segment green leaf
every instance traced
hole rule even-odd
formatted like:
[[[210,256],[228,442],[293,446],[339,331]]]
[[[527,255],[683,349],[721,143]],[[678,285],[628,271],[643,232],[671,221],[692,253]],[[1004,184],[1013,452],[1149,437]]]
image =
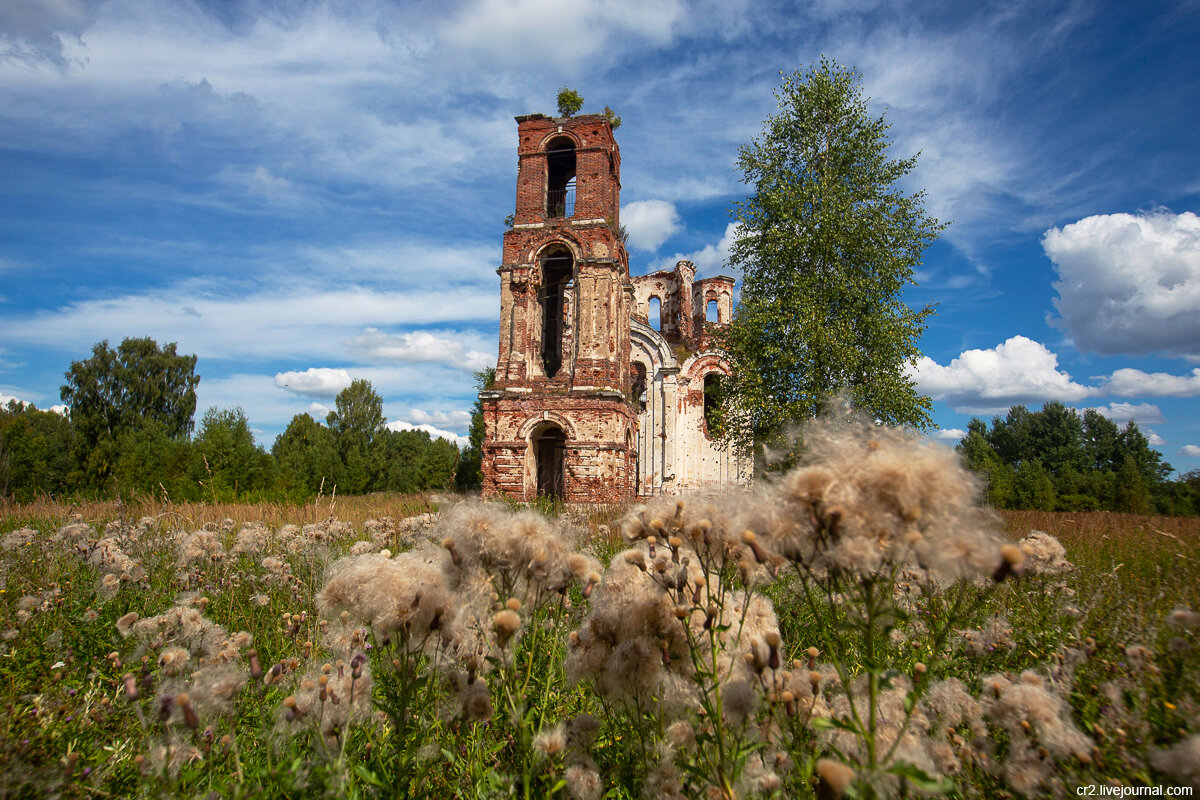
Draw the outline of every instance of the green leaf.
[[[899,762],[889,766],[887,772],[906,779],[918,789],[925,792],[944,793],[954,790],[954,784],[947,779],[932,777],[918,767],[906,762]]]

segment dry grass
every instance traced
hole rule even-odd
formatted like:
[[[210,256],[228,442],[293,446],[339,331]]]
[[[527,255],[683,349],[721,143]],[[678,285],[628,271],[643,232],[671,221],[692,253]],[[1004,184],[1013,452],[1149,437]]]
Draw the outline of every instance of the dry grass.
[[[29,524],[45,525],[48,521],[58,525],[76,513],[91,524],[101,526],[110,521],[122,519],[136,521],[144,517],[151,517],[197,529],[210,521],[218,523],[227,518],[239,523],[257,521],[273,527],[289,524],[304,524],[333,518],[360,526],[368,519],[388,516],[400,519],[436,510],[441,499],[438,495],[377,493],[371,495],[340,497],[322,497],[311,503],[300,504],[279,502],[241,503],[172,503],[153,498],[140,498],[132,501],[110,500],[76,500],[47,498],[21,504],[0,498],[0,529],[6,531]]]

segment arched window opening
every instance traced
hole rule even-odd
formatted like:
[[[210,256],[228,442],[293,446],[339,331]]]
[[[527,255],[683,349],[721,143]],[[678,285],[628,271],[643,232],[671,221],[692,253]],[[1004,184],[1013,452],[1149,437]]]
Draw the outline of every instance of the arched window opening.
[[[706,321],[709,322],[716,323],[720,322],[718,301],[714,299],[709,299],[706,305]]]
[[[632,396],[639,413],[645,410],[647,402],[647,376],[645,366],[639,362],[633,362],[633,369]]]
[[[569,137],[557,137],[549,142],[546,148],[548,159],[546,214],[550,217],[570,217],[574,214],[576,179],[576,153],[574,143]]]
[[[565,460],[566,436],[562,429],[554,425],[549,425],[534,433],[531,439],[531,446],[534,450],[537,487],[537,496],[565,498]]]
[[[573,279],[573,259],[569,250],[563,245],[553,245],[543,253],[541,260],[542,282],[540,289],[540,298],[543,311],[541,356],[546,377],[554,378],[562,364],[564,323],[567,288]]]
[[[703,393],[703,411],[706,435],[712,438],[719,430],[721,422],[721,410],[723,397],[722,374],[713,372],[704,376]]]
[[[650,326],[655,330],[661,330],[662,325],[661,312],[661,300],[657,297],[652,297],[649,299],[648,314],[648,321]]]

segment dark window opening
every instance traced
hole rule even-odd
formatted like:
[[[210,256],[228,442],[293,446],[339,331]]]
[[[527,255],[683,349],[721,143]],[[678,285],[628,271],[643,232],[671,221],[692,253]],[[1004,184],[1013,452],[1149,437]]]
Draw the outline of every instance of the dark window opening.
[[[545,375],[551,379],[557,374],[562,364],[564,317],[567,289],[573,279],[573,259],[569,250],[560,244],[548,249],[542,257],[541,263],[543,280],[540,292],[543,312],[542,339],[542,358]]]
[[[551,426],[534,436],[532,443],[535,452],[537,484],[537,495],[541,496],[561,498],[565,496],[565,459],[566,435],[559,427]]]
[[[633,367],[634,372],[632,386],[632,396],[637,407],[640,412],[645,410],[647,402],[647,379],[645,366],[638,362],[634,362]]]
[[[719,321],[719,309],[717,300],[708,300],[706,307],[706,321],[715,323]]]
[[[721,420],[721,410],[723,398],[723,376],[719,373],[714,372],[707,374],[704,378],[703,392],[704,398],[703,412],[706,432],[710,437],[719,431]]]
[[[550,217],[570,217],[574,215],[576,179],[576,153],[573,141],[565,136],[552,139],[547,146],[548,167],[546,213]]]

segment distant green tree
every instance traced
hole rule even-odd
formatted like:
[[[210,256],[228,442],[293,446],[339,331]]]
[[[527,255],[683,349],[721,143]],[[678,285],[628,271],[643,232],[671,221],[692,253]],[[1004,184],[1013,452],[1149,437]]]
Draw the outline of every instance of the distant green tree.
[[[966,436],[962,439],[957,448],[962,455],[965,465],[982,477],[985,483],[988,502],[995,508],[1008,508],[1012,500],[1013,486],[1013,472],[999,457],[988,441],[986,435],[986,423],[975,417],[969,422]]]
[[[1115,510],[1128,513],[1141,514],[1148,514],[1151,509],[1151,495],[1149,487],[1142,471],[1137,461],[1133,455],[1127,455],[1116,477],[1115,494]]]
[[[275,462],[262,448],[256,445],[245,414],[241,407],[220,410],[214,407],[207,410],[202,419],[200,429],[193,442],[192,476],[214,497],[225,500],[260,492],[275,484],[277,476]]]
[[[988,479],[991,498],[996,507],[1056,509],[1069,511],[1104,510],[1189,514],[1194,507],[1186,489],[1166,481],[1172,469],[1131,420],[1123,429],[1092,408],[1081,414],[1058,402],[1047,402],[1040,411],[1033,412],[1021,405],[1011,407],[1004,418],[994,416],[990,430],[981,420],[973,419],[959,447],[968,466]],[[994,495],[1004,470],[1010,476],[1012,490],[1005,501]],[[1046,505],[1052,495],[1055,499],[1052,506]],[[1051,481],[1048,492],[1044,479]]]
[[[744,274],[738,308],[730,325],[721,332],[719,342],[731,361],[733,376],[725,382],[724,438],[743,451],[778,441],[786,431],[820,413],[836,395],[845,395],[857,407],[888,424],[930,425],[931,400],[918,392],[908,369],[920,355],[917,343],[933,308],[911,309],[902,298],[925,251],[944,226],[924,212],[923,193],[908,194],[900,185],[916,166],[916,158],[890,158],[886,118],[870,116],[857,74],[823,58],[817,66],[785,77],[777,94],[778,112],[766,120],[761,136],[740,149],[738,163],[751,195],[733,209],[740,232],[730,251],[729,265]]]
[[[1013,482],[1012,507],[1024,509],[1051,511],[1056,508],[1057,498],[1052,477],[1037,459],[1030,459],[1022,462],[1016,469]]]
[[[564,86],[559,91],[556,99],[559,117],[571,117],[581,109],[584,101],[582,96],[574,90]]]
[[[1116,471],[1123,461],[1118,442],[1120,431],[1118,425],[1094,409],[1086,409],[1082,417],[1083,437],[1083,447],[1086,458],[1086,465],[1089,469],[1104,471]]]
[[[472,411],[468,447],[463,449],[458,465],[455,481],[456,488],[461,491],[474,491],[482,488],[482,449],[486,433],[481,400],[477,395]],[[492,389],[495,381],[495,367],[488,367],[475,373],[475,385],[481,391]]]
[[[1032,427],[1031,412],[1023,405],[1017,405],[1010,408],[1005,418],[993,417],[991,430],[988,435],[988,441],[1003,462],[1014,467],[1022,462],[1034,457],[1034,449],[1032,439]]]
[[[1081,420],[1074,410],[1057,401],[1052,401],[1044,404],[1040,412],[1030,416],[1029,436],[1032,453],[1052,475],[1057,476],[1066,468],[1080,469],[1086,465],[1086,455],[1083,448],[1084,428]]]
[[[91,357],[71,364],[60,392],[62,400],[70,409],[70,419],[75,431],[76,457],[83,486],[101,488],[106,484],[117,456],[116,441],[122,433],[150,421],[159,423],[170,439],[184,439],[191,433],[196,403],[195,389],[200,379],[195,373],[196,355],[178,355],[175,342],[161,348],[150,338],[126,338],[115,351],[104,341],[95,345]]]
[[[1151,448],[1148,439],[1133,420],[1129,420],[1117,438],[1117,451],[1121,459],[1121,468],[1127,459],[1131,459],[1147,486],[1152,486],[1164,481],[1173,470],[1170,464],[1163,462],[1161,454]]]
[[[163,424],[157,421],[150,421],[121,433],[116,442],[116,456],[111,475],[111,491],[124,497],[142,495],[178,502],[202,499],[201,485],[191,475],[193,449],[190,441],[171,437]]]
[[[338,452],[333,432],[317,422],[306,412],[293,417],[286,430],[276,438],[272,448],[272,453],[278,466],[282,489],[290,496],[301,498],[313,497],[321,492],[332,493],[339,484],[344,485],[343,476],[344,470]]]
[[[374,446],[376,439],[385,428],[386,419],[382,412],[382,399],[368,380],[357,379],[335,397],[335,409],[327,415],[326,422],[332,432],[343,467],[343,485],[340,489],[346,494],[360,494],[372,491],[383,467],[380,450]]]
[[[74,431],[69,420],[56,412],[39,410],[32,405],[10,401],[7,406],[0,406],[0,497],[9,497],[21,502],[32,500],[41,494],[58,495],[67,491],[72,467],[72,450]]]

